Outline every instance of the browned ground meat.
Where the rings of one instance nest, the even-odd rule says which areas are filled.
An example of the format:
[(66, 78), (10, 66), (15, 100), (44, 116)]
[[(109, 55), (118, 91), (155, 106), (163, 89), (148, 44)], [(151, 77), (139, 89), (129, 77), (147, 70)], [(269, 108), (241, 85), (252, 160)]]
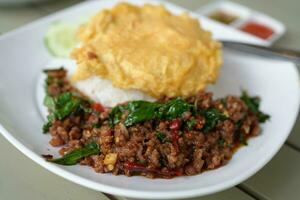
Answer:
[[(185, 99), (187, 102), (194, 105), (201, 110), (216, 109), (227, 116), (226, 120), (219, 121), (213, 129), (208, 132), (204, 132), (203, 129), (207, 123), (205, 117), (201, 116), (194, 116), (189, 112), (184, 113), (180, 118), (169, 120), (152, 120), (126, 127), (122, 121), (113, 127), (108, 122), (111, 109), (102, 109), (101, 105), (97, 105), (93, 112), (82, 113), (74, 113), (62, 120), (55, 120), (49, 130), (52, 137), (50, 144), (56, 147), (62, 147), (59, 154), (64, 155), (74, 150), (80, 148), (94, 140), (101, 148), (101, 154), (89, 156), (81, 159), (80, 164), (91, 166), (97, 172), (103, 173), (124, 174), (128, 176), (137, 175), (142, 175), (152, 178), (158, 177), (167, 178), (184, 175), (194, 175), (202, 172), (220, 167), (228, 162), (237, 148), (242, 144), (246, 144), (246, 142), (249, 137), (258, 135), (261, 131), (258, 119), (249, 109), (239, 97), (231, 96), (222, 99), (214, 100), (212, 93), (202, 91), (199, 95)], [(63, 69), (54, 71), (48, 71), (47, 87), (47, 91), (50, 96), (57, 96), (64, 92), (69, 92), (78, 93), (70, 84), (66, 78), (66, 73)], [(188, 128), (187, 123), (193, 121), (193, 128)], [(163, 133), (164, 139), (157, 137), (158, 133)], [(163, 99), (159, 102), (165, 102), (170, 99)], [(88, 105), (93, 109), (93, 104)]]

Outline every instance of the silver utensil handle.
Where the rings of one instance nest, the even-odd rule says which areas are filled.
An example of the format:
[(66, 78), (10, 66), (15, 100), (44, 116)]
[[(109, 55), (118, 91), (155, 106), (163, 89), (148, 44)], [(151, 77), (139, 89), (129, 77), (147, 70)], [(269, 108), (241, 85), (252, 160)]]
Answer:
[(244, 52), (257, 55), (259, 56), (283, 60), (290, 61), (298, 65), (300, 65), (300, 52), (295, 50), (283, 49), (284, 48), (267, 47), (250, 44), (243, 43), (230, 41), (222, 41), (224, 47), (226, 47)]

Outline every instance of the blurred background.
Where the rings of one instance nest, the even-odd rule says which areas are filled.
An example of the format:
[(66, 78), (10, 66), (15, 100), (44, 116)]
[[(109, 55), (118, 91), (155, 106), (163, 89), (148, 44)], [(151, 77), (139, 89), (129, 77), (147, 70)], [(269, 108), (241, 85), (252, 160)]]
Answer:
[[(83, 0), (0, 0), (0, 33), (4, 33), (27, 23), (60, 10), (78, 3), (83, 2)], [(234, 2), (240, 3), (253, 9), (264, 13), (284, 23), (287, 29), (287, 33), (278, 41), (276, 42), (275, 46), (287, 47), (294, 49), (299, 49), (300, 44), (299, 39), (300, 31), (300, 27), (298, 22), (299, 18), (299, 9), (300, 5), (299, 0), (271, 0), (231, 0)], [(168, 0), (171, 2), (178, 4), (191, 10), (196, 10), (202, 6), (215, 1), (212, 0)]]

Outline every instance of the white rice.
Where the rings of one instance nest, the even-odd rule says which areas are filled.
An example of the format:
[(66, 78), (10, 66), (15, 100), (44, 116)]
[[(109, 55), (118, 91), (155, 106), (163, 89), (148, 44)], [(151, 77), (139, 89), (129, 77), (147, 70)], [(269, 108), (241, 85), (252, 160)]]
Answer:
[[(120, 103), (123, 103), (127, 101), (137, 100), (141, 100), (154, 101), (155, 99), (138, 90), (126, 90), (117, 88), (113, 86), (110, 80), (100, 78), (95, 76), (90, 78), (86, 80), (76, 82), (73, 86), (77, 88), (82, 93), (96, 102), (98, 102), (107, 107), (112, 107)], [(47, 65), (47, 69), (56, 68), (60, 66), (64, 66), (68, 73), (69, 80), (75, 72), (76, 66), (76, 61), (69, 59), (54, 59)]]
[(113, 86), (111, 81), (110, 80), (102, 79), (99, 77), (94, 76), (86, 80), (80, 81), (75, 84), (75, 87), (79, 90), (84, 94), (96, 102), (98, 102), (107, 107), (112, 107), (120, 103), (127, 102), (125, 101), (139, 100), (143, 100), (152, 101), (156, 100), (153, 97), (149, 96), (142, 92), (137, 90), (126, 90), (117, 88)]

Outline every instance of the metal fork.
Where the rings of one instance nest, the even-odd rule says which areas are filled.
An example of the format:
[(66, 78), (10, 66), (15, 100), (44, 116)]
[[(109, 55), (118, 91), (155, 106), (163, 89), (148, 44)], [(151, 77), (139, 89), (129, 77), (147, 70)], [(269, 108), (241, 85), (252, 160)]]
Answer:
[(232, 49), (252, 54), (259, 56), (266, 57), (274, 59), (284, 60), (292, 62), (298, 65), (300, 65), (300, 51), (287, 49), (272, 47), (268, 47), (244, 43), (231, 41), (221, 41), (223, 44), (223, 46)]

